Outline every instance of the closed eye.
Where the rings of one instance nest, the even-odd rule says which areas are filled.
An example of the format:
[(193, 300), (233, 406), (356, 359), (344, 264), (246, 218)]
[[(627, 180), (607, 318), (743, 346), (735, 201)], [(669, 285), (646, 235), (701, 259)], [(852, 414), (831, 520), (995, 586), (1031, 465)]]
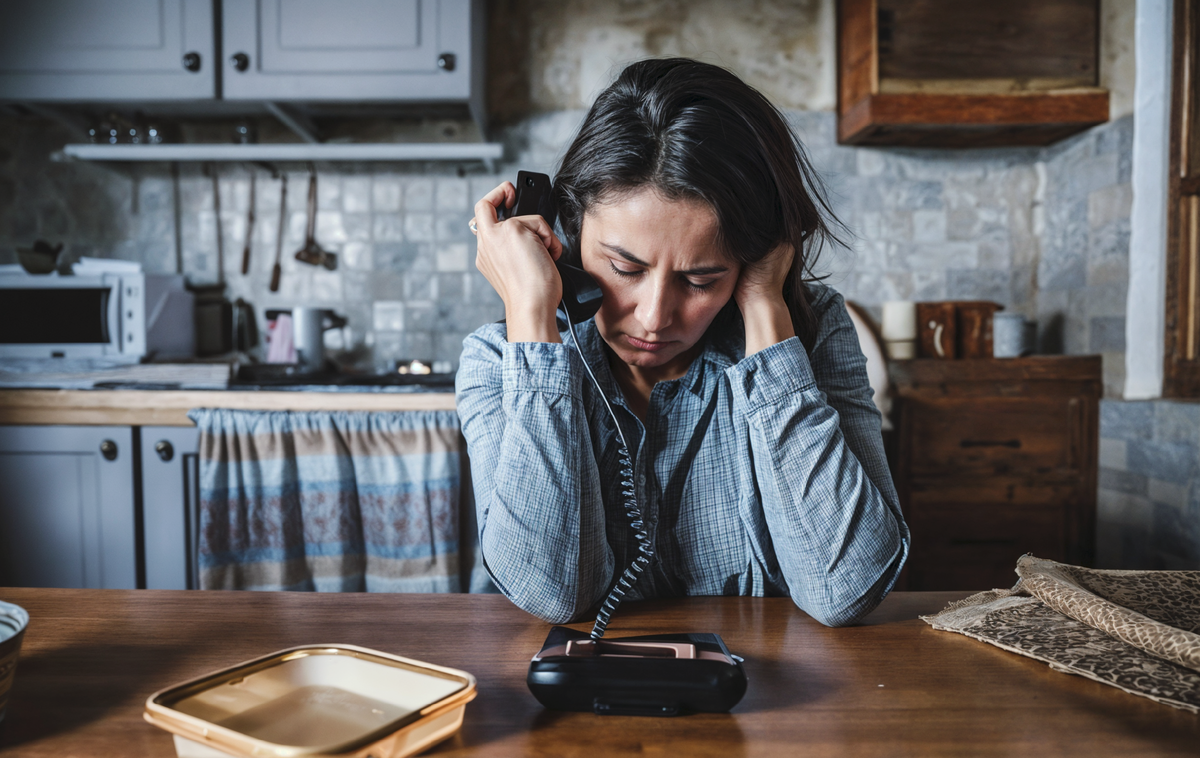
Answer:
[[(683, 279), (686, 285), (692, 290), (701, 292), (709, 289), (715, 284), (715, 280), (699, 283), (693, 281), (685, 276)], [(610, 260), (609, 263), (611, 271), (621, 277), (632, 278), (640, 275), (644, 272), (640, 270), (626, 270), (619, 268)]]
[(639, 270), (626, 270), (616, 267), (614, 263), (610, 260), (609, 263), (611, 270), (616, 274), (626, 277), (634, 277), (639, 275), (643, 272)]

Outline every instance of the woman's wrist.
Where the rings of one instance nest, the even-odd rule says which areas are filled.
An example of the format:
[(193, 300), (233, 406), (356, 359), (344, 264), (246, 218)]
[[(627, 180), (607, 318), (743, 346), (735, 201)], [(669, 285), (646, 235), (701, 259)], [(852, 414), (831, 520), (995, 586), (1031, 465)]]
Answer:
[(753, 301), (740, 306), (745, 326), (745, 357), (796, 336), (790, 312), (784, 300), (780, 297)]
[(507, 341), (511, 343), (520, 342), (562, 343), (557, 327), (554, 308), (547, 315), (544, 309), (534, 309), (526, 308), (517, 310), (506, 310)]

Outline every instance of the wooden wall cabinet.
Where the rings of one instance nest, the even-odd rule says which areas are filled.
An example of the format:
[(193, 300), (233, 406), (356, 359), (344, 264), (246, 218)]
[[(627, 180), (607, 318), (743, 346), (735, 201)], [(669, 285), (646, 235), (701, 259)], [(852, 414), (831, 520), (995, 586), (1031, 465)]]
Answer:
[(911, 590), (981, 590), (1014, 585), (1016, 559), (1024, 553), (1084, 566), (1093, 562), (1098, 460), (1098, 413), (1103, 381), (1100, 356), (1040, 356), (1027, 358), (1001, 359), (896, 361), (888, 367), (896, 393), (897, 424), (893, 470), (903, 512), (912, 532), (912, 552), (897, 588)]
[(838, 140), (844, 144), (927, 147), (971, 147), (1048, 144), (1109, 119), (1108, 91), (1098, 86), (1099, 0), (1007, 0), (998, 4), (957, 0), (838, 0)]

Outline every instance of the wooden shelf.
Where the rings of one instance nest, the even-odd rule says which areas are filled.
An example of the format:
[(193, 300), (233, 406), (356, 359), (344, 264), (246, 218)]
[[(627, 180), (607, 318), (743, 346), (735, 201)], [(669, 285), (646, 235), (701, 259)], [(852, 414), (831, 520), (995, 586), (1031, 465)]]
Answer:
[(906, 3), (895, 0), (839, 0), (838, 103), (838, 139), (842, 144), (950, 148), (1048, 144), (1108, 120), (1109, 92), (1097, 86), (1098, 5), (1094, 0), (1014, 0), (1001, 6), (946, 0)]

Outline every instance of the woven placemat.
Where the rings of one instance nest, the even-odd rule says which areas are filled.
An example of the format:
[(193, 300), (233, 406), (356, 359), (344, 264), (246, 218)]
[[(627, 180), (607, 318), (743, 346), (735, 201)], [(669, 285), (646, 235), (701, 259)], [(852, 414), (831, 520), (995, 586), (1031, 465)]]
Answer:
[(1200, 714), (1200, 571), (1121, 571), (1089, 569), (1026, 556), (1018, 560), (1017, 571), (1020, 580), (1013, 589), (983, 592), (952, 604), (934, 616), (921, 617), (936, 629), (956, 632), (1050, 664), (1054, 669), (1083, 676), (1177, 708)]

